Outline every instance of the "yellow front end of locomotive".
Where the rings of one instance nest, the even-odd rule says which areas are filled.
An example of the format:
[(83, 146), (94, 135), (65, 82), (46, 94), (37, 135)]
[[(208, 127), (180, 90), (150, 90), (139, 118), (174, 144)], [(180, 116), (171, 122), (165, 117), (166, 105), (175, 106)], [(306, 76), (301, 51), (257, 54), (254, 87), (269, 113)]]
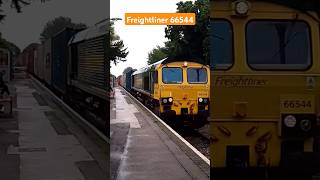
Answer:
[[(312, 12), (308, 15), (287, 7), (266, 2), (256, 1), (237, 1), (221, 0), (211, 2), (211, 22), (217, 22), (214, 36), (224, 47), (230, 34), (230, 63), (225, 60), (220, 64), (213, 63), (211, 73), (211, 87), (210, 96), (212, 100), (210, 106), (210, 155), (212, 168), (239, 167), (276, 167), (285, 166), (297, 159), (302, 160), (306, 154), (310, 157), (315, 154), (307, 154), (317, 151), (315, 142), (319, 129), (317, 123), (318, 114), (320, 110), (319, 102), (320, 98), (320, 88), (319, 35), (319, 25), (312, 16)], [(249, 44), (258, 38), (269, 35), (266, 40), (274, 38), (270, 35), (273, 30), (275, 36), (291, 37), (289, 33), (295, 34), (297, 39), (292, 38), (287, 40), (287, 44), (293, 42), (287, 49), (281, 47), (283, 39), (279, 38), (277, 42), (256, 42), (255, 46)], [(291, 54), (297, 53), (306, 59), (290, 57), (292, 59), (296, 58), (297, 62), (290, 64), (282, 59), (288, 60), (286, 52), (293, 48)], [(265, 56), (258, 57), (254, 52), (264, 53), (263, 48), (257, 49), (259, 44), (269, 49)], [(256, 35), (249, 33), (255, 29), (256, 33), (263, 32), (265, 28), (270, 28), (270, 34)], [(267, 45), (280, 43), (279, 49)], [(213, 61), (217, 61), (226, 56), (217, 56)], [(236, 7), (237, 3), (242, 3), (238, 13)], [(268, 62), (267, 54), (271, 55), (272, 63)], [(276, 64), (276, 59), (276, 55), (282, 62)], [(307, 40), (310, 45), (303, 45)], [(291, 29), (284, 32), (285, 28)], [(306, 64), (297, 64), (301, 62)]]
[(191, 62), (175, 62), (160, 66), (157, 70), (159, 77), (159, 81), (158, 90), (155, 90), (155, 99), (158, 99), (160, 104), (160, 112), (164, 114), (168, 114), (178, 116), (184, 115), (187, 116), (196, 116), (201, 115), (207, 118), (209, 113), (210, 93), (209, 89), (210, 87), (210, 71), (209, 67), (197, 63)]

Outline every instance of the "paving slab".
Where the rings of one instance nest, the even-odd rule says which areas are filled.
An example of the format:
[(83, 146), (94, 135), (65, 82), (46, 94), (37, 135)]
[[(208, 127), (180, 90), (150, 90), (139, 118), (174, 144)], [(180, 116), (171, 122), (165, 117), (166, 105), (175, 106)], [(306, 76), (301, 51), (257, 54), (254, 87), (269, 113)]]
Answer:
[(209, 179), (207, 175), (172, 141), (166, 133), (162, 131), (152, 119), (136, 104), (119, 88), (115, 88), (115, 98), (111, 107), (111, 113), (115, 114), (114, 119), (111, 119), (111, 169), (112, 179), (119, 180), (168, 180)]
[(69, 116), (65, 114), (62, 110), (51, 101), (49, 96), (44, 92), (36, 88), (30, 79), (22, 79), (13, 82), (16, 91), (17, 99), (17, 105), (14, 109), (14, 116), (10, 119), (0, 119), (0, 155), (2, 160), (0, 162), (0, 179), (11, 180), (76, 180), (107, 179), (106, 166), (101, 166), (102, 163), (96, 157), (101, 155), (97, 147), (94, 142), (90, 142), (90, 138), (80, 133), (81, 129), (74, 124)]

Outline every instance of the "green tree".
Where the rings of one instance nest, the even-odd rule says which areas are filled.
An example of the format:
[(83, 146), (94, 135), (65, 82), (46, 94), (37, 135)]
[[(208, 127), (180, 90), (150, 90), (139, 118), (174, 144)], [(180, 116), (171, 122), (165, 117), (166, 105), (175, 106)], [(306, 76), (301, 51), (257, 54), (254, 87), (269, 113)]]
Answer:
[(166, 56), (167, 58), (167, 55), (165, 47), (156, 46), (156, 48), (155, 48), (151, 51), (148, 53), (148, 62), (147, 62), (149, 65), (154, 63), (160, 60), (165, 58)]
[[(31, 3), (24, 0), (12, 0), (10, 1), (11, 3), (11, 7), (16, 9), (17, 12), (20, 13), (22, 12), (22, 6), (28, 5)], [(2, 21), (5, 17), (5, 15), (1, 12), (3, 12), (0, 8), (0, 21)], [(0, 7), (2, 6), (3, 2), (3, 0), (0, 0)], [(48, 0), (41, 0), (42, 4), (43, 3)]]
[(199, 58), (201, 62), (199, 63), (207, 63), (209, 59), (209, 55), (208, 51), (209, 41), (208, 31), (209, 19), (209, 0), (196, 0), (195, 2), (189, 1), (182, 2), (177, 3), (177, 13), (196, 13), (196, 25), (192, 26), (174, 26), (170, 25), (166, 27), (165, 32), (165, 37), (169, 39), (165, 44), (167, 51), (169, 56), (184, 56), (196, 58)]
[(2, 38), (1, 33), (0, 34), (0, 48), (5, 48), (10, 50), (14, 55), (18, 55), (20, 52), (21, 51), (19, 47), (18, 47), (13, 43), (10, 42), (5, 39)]
[(85, 24), (81, 23), (77, 24), (72, 22), (72, 20), (68, 17), (64, 17), (60, 16), (48, 22), (47, 23), (44, 28), (41, 34), (40, 35), (40, 40), (43, 41), (49, 38), (50, 38), (57, 33), (67, 27), (78, 29), (83, 29), (88, 27)]
[(117, 63), (122, 61), (122, 62), (126, 61), (125, 57), (126, 58), (129, 52), (128, 53), (127, 47), (126, 49), (123, 42), (120, 38), (115, 32), (114, 27), (114, 21), (110, 21), (109, 32), (109, 38), (108, 36), (110, 43), (108, 48), (107, 46), (107, 50), (109, 57), (109, 61), (114, 63), (116, 65)]

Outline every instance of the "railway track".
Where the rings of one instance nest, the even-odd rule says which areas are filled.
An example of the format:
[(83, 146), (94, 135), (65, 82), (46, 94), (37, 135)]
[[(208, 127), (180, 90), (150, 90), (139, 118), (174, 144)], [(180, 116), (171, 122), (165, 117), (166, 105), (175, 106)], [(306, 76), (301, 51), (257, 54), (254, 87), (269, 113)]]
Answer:
[[(177, 132), (191, 144), (205, 156), (209, 159), (210, 157), (210, 153), (209, 148), (210, 144), (209, 137), (202, 133), (201, 131), (193, 129), (187, 126), (185, 126), (178, 128), (174, 128)], [(203, 127), (206, 128), (208, 127)]]
[[(208, 124), (203, 127), (204, 128), (196, 129), (191, 128), (193, 127), (181, 125), (180, 123), (175, 123), (172, 121), (168, 120), (164, 120), (162, 119), (163, 122), (170, 127), (185, 140), (189, 143), (199, 152), (206, 158), (205, 161), (209, 162), (210, 155), (209, 146), (210, 144), (208, 132), (209, 130), (209, 126)], [(150, 111), (152, 111), (151, 109), (146, 106), (140, 101), (135, 97), (131, 95), (128, 91), (121, 87), (121, 93), (124, 94), (129, 94), (130, 96), (141, 103), (139, 104)], [(158, 116), (156, 117), (160, 119)], [(152, 115), (156, 116), (155, 114)]]

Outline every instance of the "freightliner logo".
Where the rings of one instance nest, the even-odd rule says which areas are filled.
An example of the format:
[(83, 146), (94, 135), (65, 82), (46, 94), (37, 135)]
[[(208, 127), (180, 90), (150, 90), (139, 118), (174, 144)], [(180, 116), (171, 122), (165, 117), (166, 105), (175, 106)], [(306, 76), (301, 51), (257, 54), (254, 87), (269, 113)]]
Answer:
[(238, 76), (217, 76), (215, 79), (214, 85), (216, 86), (220, 86), (229, 88), (240, 87), (261, 87), (266, 86), (268, 81), (264, 79), (254, 78), (250, 77)]

